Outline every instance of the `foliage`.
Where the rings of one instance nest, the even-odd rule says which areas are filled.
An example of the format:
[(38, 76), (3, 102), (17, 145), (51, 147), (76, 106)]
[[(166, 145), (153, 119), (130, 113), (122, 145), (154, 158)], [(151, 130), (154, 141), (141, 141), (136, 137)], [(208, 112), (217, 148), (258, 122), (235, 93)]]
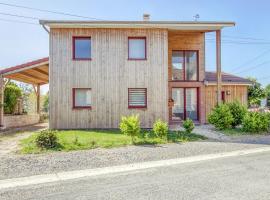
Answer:
[(165, 139), (167, 138), (168, 130), (169, 130), (168, 128), (168, 124), (165, 122), (159, 119), (154, 123), (153, 127), (153, 131), (157, 137), (161, 138), (165, 138)]
[(256, 106), (260, 105), (261, 100), (266, 97), (266, 93), (265, 90), (264, 90), (259, 82), (257, 82), (257, 80), (253, 78), (250, 78), (248, 79), (254, 83), (252, 85), (248, 87), (248, 100), (249, 106), (254, 105), (258, 105)]
[(208, 115), (208, 119), (209, 123), (214, 125), (216, 129), (221, 130), (222, 130), (226, 129), (231, 128), (232, 124), (234, 119), (233, 120), (233, 115), (231, 114), (229, 106), (226, 104), (222, 104), (217, 106), (211, 111), (212, 112)]
[(136, 136), (139, 136), (140, 132), (140, 123), (139, 116), (137, 115), (133, 115), (129, 116), (124, 116), (121, 118), (120, 127), (121, 132), (124, 134), (131, 136), (133, 143)]
[[(33, 86), (25, 83), (20, 83), (19, 86), (21, 88), (22, 92), (22, 96), (23, 108), (23, 112), (25, 113), (29, 113), (30, 109), (31, 101), (30, 103), (31, 99), (31, 94), (34, 93)], [(36, 105), (37, 104), (32, 105), (35, 107)]]
[(183, 122), (183, 126), (185, 130), (185, 132), (190, 134), (193, 130), (195, 127), (195, 126), (192, 120), (188, 118), (189, 119), (187, 119)]
[(58, 132), (51, 130), (42, 130), (44, 131), (40, 131), (36, 138), (35, 143), (36, 141), (36, 146), (40, 148), (50, 149), (54, 148), (58, 146), (58, 141), (56, 133)]
[(44, 97), (43, 104), (43, 111), (47, 113), (49, 110), (49, 94), (48, 93), (45, 95), (44, 95), (43, 99)]
[(227, 103), (227, 104), (229, 107), (231, 113), (233, 117), (232, 127), (234, 128), (242, 123), (244, 117), (247, 112), (247, 108), (245, 106), (241, 105), (242, 104), (238, 101), (233, 101), (235, 102)]
[(256, 133), (265, 132), (269, 130), (270, 120), (269, 114), (260, 112), (248, 112), (245, 116), (243, 120), (243, 123), (242, 130), (246, 132), (252, 133)]
[(4, 92), (4, 113), (8, 114), (12, 114), (14, 111), (17, 103), (18, 97), (19, 99), (22, 95), (22, 91), (15, 83), (11, 82), (9, 82), (6, 86)]
[(270, 107), (270, 84), (268, 84), (265, 88), (266, 95), (267, 99), (267, 106)]

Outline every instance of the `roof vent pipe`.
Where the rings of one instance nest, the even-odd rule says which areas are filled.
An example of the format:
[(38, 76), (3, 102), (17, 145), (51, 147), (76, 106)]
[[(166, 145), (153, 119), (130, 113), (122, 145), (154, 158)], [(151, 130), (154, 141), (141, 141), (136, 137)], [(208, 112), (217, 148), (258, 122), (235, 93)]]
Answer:
[(148, 14), (143, 14), (143, 21), (149, 21), (150, 19), (150, 15)]

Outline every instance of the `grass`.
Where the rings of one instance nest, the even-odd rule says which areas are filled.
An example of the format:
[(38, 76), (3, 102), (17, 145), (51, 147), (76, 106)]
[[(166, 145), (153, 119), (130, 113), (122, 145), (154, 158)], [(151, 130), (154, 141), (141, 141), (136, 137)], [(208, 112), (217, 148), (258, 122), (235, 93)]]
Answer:
[(225, 135), (234, 136), (249, 135), (267, 135), (270, 133), (264, 132), (259, 132), (255, 133), (247, 132), (244, 131), (240, 128), (233, 128), (229, 129), (226, 129), (221, 132), (225, 134)]
[[(121, 134), (119, 130), (63, 130), (57, 132), (58, 142), (59, 143), (58, 147), (50, 150), (45, 149), (41, 149), (35, 145), (35, 139), (38, 133), (35, 133), (29, 137), (21, 141), (21, 153), (26, 154), (31, 154), (48, 152), (53, 151), (63, 151), (82, 150), (98, 148), (110, 148), (124, 146), (133, 144), (130, 136), (125, 135)], [(194, 141), (207, 138), (194, 134), (189, 134), (180, 131), (178, 132), (173, 131), (169, 132), (167, 139), (164, 139), (155, 137), (151, 131), (147, 131), (143, 130), (140, 137), (136, 137), (134, 144), (137, 145), (141, 145), (148, 144), (153, 145), (162, 144), (170, 142), (183, 142)]]

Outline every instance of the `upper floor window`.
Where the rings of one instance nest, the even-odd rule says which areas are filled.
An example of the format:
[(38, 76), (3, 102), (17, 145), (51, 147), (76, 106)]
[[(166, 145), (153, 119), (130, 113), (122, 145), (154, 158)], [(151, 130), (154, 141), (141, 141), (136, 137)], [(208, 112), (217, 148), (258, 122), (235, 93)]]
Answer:
[(128, 40), (128, 59), (131, 60), (146, 60), (146, 37), (129, 37)]
[(73, 59), (78, 60), (90, 60), (91, 58), (91, 37), (73, 37)]
[(91, 108), (92, 103), (91, 100), (91, 89), (89, 88), (73, 88), (73, 108)]
[(172, 54), (172, 80), (178, 80), (193, 81), (197, 81), (198, 79), (198, 51), (193, 51), (187, 50), (189, 51), (173, 51)]
[(147, 89), (145, 88), (128, 88), (128, 108), (147, 108)]

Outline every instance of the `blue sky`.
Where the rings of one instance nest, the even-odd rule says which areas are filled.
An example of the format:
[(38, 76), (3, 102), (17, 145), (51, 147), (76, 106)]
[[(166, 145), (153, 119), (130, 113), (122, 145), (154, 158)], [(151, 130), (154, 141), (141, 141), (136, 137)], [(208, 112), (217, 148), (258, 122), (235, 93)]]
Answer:
[[(143, 12), (151, 14), (151, 20), (182, 20), (186, 21), (193, 20), (193, 15), (200, 14), (200, 21), (236, 21), (236, 27), (223, 29), (222, 33), (224, 41), (222, 45), (222, 70), (226, 72), (231, 72), (244, 77), (249, 76), (258, 78), (261, 83), (265, 85), (270, 83), (270, 28), (269, 24), (270, 14), (269, 10), (270, 6), (270, 1), (266, 0), (199, 0), (177, 0), (116, 0), (112, 1), (98, 0), (78, 0), (74, 1), (58, 0), (10, 0), (8, 1), (0, 0), (0, 3), (5, 3), (21, 5), (31, 7), (58, 11), (109, 20), (141, 20)], [(43, 30), (41, 26), (30, 24), (13, 23), (2, 21), (3, 19), (24, 21), (37, 24), (38, 20), (20, 18), (2, 15), (0, 14), (0, 24), (1, 28), (0, 35), (0, 68), (11, 66), (39, 58), (48, 56), (48, 34)], [(82, 20), (81, 18), (69, 17), (66, 16), (6, 6), (0, 4), (0, 13), (7, 13), (35, 17), (42, 19), (73, 19)], [(214, 33), (207, 34), (206, 57), (206, 70), (215, 70), (215, 48), (213, 40)]]

